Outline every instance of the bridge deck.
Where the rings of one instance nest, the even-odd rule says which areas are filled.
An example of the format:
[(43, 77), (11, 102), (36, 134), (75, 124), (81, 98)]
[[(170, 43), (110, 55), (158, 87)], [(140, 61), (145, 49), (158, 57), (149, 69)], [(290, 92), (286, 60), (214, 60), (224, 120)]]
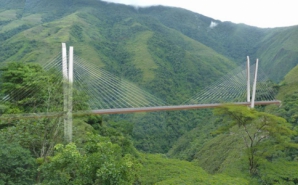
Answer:
[[(104, 109), (96, 110), (85, 111), (73, 112), (73, 115), (76, 116), (90, 115), (95, 114), (99, 115), (104, 114), (123, 114), (141, 112), (167, 111), (182, 110), (199, 109), (214, 108), (219, 107), (223, 105), (222, 103), (215, 103), (213, 104), (206, 104), (184, 105), (165, 106), (151, 107), (129, 108)], [(7, 120), (26, 119), (31, 119), (49, 117), (60, 117), (65, 115), (64, 112), (53, 112), (51, 113), (39, 113), (17, 114), (9, 114), (0, 116), (0, 120)], [(273, 100), (275, 101), (257, 101), (256, 100), (255, 105), (264, 105), (277, 104), (277, 105), (281, 104), (281, 101), (277, 100)], [(244, 105), (249, 106), (251, 102), (238, 102), (236, 103), (232, 103), (230, 104), (239, 105)]]
[[(163, 111), (183, 110), (196, 109), (214, 108), (222, 106), (224, 104), (219, 103), (215, 103), (213, 104), (205, 104), (185, 105), (165, 106), (151, 107), (131, 108), (108, 109), (95, 110), (89, 111), (88, 115), (89, 114), (120, 114), (127, 113), (144, 112)], [(281, 101), (276, 100), (274, 101), (257, 101), (256, 100), (255, 105), (260, 105), (279, 104), (277, 105), (281, 104)], [(248, 102), (236, 102), (238, 103), (233, 103), (231, 104), (238, 105), (246, 105), (248, 106), (252, 103)]]

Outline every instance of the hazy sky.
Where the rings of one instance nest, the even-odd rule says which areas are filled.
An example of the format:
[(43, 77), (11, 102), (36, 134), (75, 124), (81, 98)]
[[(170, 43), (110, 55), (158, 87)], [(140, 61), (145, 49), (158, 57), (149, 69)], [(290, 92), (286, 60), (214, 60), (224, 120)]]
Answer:
[(285, 26), (298, 25), (298, 11), (297, 0), (103, 0), (103, 1), (119, 3), (143, 7), (143, 6), (160, 5), (179, 7), (187, 9), (204, 15), (209, 17), (223, 21), (230, 21), (236, 23), (245, 23), (245, 24), (264, 28), (269, 27), (281, 27)]

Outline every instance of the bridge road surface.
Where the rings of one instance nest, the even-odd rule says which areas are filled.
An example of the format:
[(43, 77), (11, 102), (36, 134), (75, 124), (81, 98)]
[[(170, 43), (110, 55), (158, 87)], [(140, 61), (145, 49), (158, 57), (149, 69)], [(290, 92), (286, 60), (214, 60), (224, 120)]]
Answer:
[[(95, 115), (110, 114), (125, 114), (130, 113), (145, 112), (166, 111), (182, 110), (199, 109), (214, 108), (219, 107), (225, 105), (221, 103), (215, 103), (213, 104), (203, 104), (185, 105), (163, 106), (151, 107), (129, 108), (124, 108), (106, 109), (92, 110), (73, 112), (73, 116)], [(43, 118), (48, 117), (61, 117), (65, 115), (65, 113), (63, 112), (54, 112), (50, 113), (38, 113), (18, 114), (14, 114), (10, 115), (10, 114), (0, 116), (0, 120), (6, 120), (27, 119)], [(255, 105), (268, 105), (273, 104), (280, 105), (282, 101), (276, 100), (272, 101), (257, 101), (256, 100)], [(230, 104), (237, 105), (249, 106), (252, 102), (238, 102), (234, 103), (230, 103)]]

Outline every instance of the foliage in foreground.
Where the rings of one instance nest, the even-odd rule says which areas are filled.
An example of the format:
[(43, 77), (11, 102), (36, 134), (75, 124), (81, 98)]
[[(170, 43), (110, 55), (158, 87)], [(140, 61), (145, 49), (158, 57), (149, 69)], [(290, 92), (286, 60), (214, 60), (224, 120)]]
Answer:
[(136, 179), (138, 169), (139, 171), (140, 166), (136, 159), (129, 154), (123, 155), (119, 146), (110, 142), (108, 138), (93, 135), (84, 143), (83, 148), (78, 148), (75, 143), (71, 143), (64, 146), (61, 144), (56, 145), (56, 151), (54, 156), (50, 158), (49, 162), (45, 162), (39, 169), (42, 173), (44, 178), (43, 183), (46, 184), (91, 184), (103, 184), (107, 185), (126, 184), (132, 184)]
[(21, 185), (26, 184), (32, 184), (34, 183), (34, 179), (36, 167), (37, 166), (34, 158), (31, 156), (29, 151), (21, 147), (19, 144), (15, 143), (4, 143), (2, 140), (0, 143), (0, 184), (6, 184), (10, 185), (17, 184)]
[[(117, 143), (112, 143), (108, 137), (102, 137), (97, 134), (82, 138), (76, 138), (77, 143), (71, 143), (65, 146), (59, 143), (63, 143), (63, 117), (27, 119), (19, 119), (16, 117), (10, 118), (12, 113), (22, 114), (28, 112), (46, 112), (61, 111), (63, 96), (61, 78), (53, 71), (50, 73), (45, 71), (37, 64), (11, 63), (1, 69), (1, 96), (3, 101), (1, 101), (2, 111), (9, 116), (1, 115), (0, 143), (6, 144), (1, 147), (1, 152), (2, 159), (7, 161), (1, 161), (1, 179), (3, 183), (14, 184), (14, 183), (25, 184), (41, 183), (46, 184), (92, 184), (96, 183), (111, 184), (132, 184), (137, 177), (136, 172), (139, 166), (134, 157), (128, 152), (124, 153), (121, 147)], [(74, 109), (85, 107), (86, 98), (81, 92), (78, 96), (79, 101), (75, 102)], [(37, 171), (37, 164), (41, 165)], [(85, 130), (80, 130), (80, 132), (86, 132)], [(14, 178), (18, 176), (21, 178)]]
[(200, 167), (193, 163), (176, 159), (168, 159), (165, 155), (151, 154), (142, 154), (142, 163), (143, 167), (140, 173), (140, 184), (151, 184), (166, 185), (171, 184), (175, 185), (194, 184), (215, 185), (228, 184), (226, 185), (243, 184), (241, 185), (249, 184), (246, 179), (229, 177), (228, 175), (223, 174), (215, 175), (211, 175), (206, 172)]
[[(77, 140), (81, 142), (65, 145), (59, 144), (54, 148), (55, 144), (62, 142), (61, 119), (46, 119), (30, 121), (19, 120), (11, 122), (11, 126), (1, 129), (1, 154), (2, 158), (1, 167), (8, 170), (1, 170), (1, 179), (4, 183), (11, 184), (17, 183), (30, 184), (34, 182), (46, 184), (94, 184), (98, 183), (109, 184), (131, 184), (135, 183), (150, 184), (231, 184), (250, 184), (248, 176), (243, 176), (236, 178), (224, 174), (211, 175), (192, 163), (178, 160), (170, 160), (157, 155), (145, 155), (142, 160), (143, 169), (135, 157), (136, 152), (129, 139), (132, 133), (133, 128), (131, 124), (119, 123), (110, 123), (108, 127), (104, 127), (101, 118), (90, 118), (84, 121), (95, 129), (94, 134)], [(298, 181), (296, 172), (298, 165), (295, 160), (296, 145), (291, 140), (295, 133), (284, 119), (243, 107), (226, 106), (218, 110), (218, 114), (223, 114), (226, 118), (223, 123), (229, 124), (218, 132), (225, 133), (228, 138), (227, 130), (239, 138), (230, 143), (231, 145), (238, 141), (242, 140), (247, 150), (239, 149), (246, 152), (244, 156), (248, 162), (250, 174), (262, 184), (294, 184)], [(34, 89), (40, 87), (47, 80), (52, 78), (43, 75), (41, 68), (34, 66), (19, 64), (13, 64), (4, 71), (2, 89), (3, 96), (18, 89), (25, 90), (33, 85)], [(39, 105), (46, 105), (47, 96), (49, 91), (36, 91), (37, 99), (33, 97), (29, 98), (17, 96), (21, 94), (10, 94), (4, 112), (25, 112), (33, 107), (36, 111)], [(37, 169), (32, 156), (36, 157), (38, 163), (42, 165)], [(38, 77), (39, 82), (30, 84), (33, 76)], [(237, 126), (237, 135), (232, 131)], [(16, 176), (24, 178), (22, 183)], [(3, 120), (2, 125), (8, 125)], [(59, 97), (55, 103), (59, 104)], [(211, 148), (213, 153), (217, 149)]]
[[(263, 112), (259, 112), (254, 109), (250, 109), (244, 106), (235, 106), (227, 105), (216, 110), (216, 113), (224, 116), (226, 125), (219, 131), (221, 133), (237, 126), (238, 135), (243, 141), (245, 148), (245, 157), (248, 163), (249, 174), (253, 177), (257, 177), (265, 184), (271, 184), (277, 182), (284, 184), (288, 184), (295, 183), (297, 180), (289, 170), (290, 169), (298, 169), (297, 163), (291, 158), (288, 151), (297, 150), (298, 146), (297, 143), (293, 142), (291, 138), (297, 134), (293, 129), (291, 124), (287, 123), (285, 119)], [(275, 165), (277, 164), (281, 164), (281, 161), (289, 165), (289, 169), (286, 168), (281, 174), (276, 173), (276, 170), (271, 170), (285, 165)]]

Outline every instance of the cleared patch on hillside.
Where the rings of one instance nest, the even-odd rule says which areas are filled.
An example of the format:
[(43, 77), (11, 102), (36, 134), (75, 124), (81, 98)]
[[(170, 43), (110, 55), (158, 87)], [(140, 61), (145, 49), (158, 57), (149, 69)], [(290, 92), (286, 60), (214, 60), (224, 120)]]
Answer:
[(26, 22), (36, 24), (41, 23), (42, 18), (41, 15), (42, 14), (34, 14), (24, 17), (22, 17), (22, 20)]
[(20, 27), (25, 24), (25, 22), (21, 20), (14, 20), (16, 21), (12, 21), (2, 27), (1, 26), (0, 33), (4, 33), (14, 29), (18, 29)]
[(0, 12), (0, 21), (14, 20), (17, 18), (17, 14), (16, 12), (18, 11), (14, 10), (5, 10), (7, 11)]
[[(27, 16), (20, 19), (16, 19), (10, 20), (8, 21), (11, 21), (1, 27), (0, 32), (1, 33), (3, 33), (11, 31), (16, 31), (16, 33), (19, 28), (20, 30), (20, 27), (25, 26), (29, 24), (31, 25), (35, 25), (41, 23), (41, 14), (34, 14)], [(0, 12), (0, 21), (2, 21), (1, 18), (2, 20), (1, 14)], [(3, 21), (7, 21), (7, 20), (3, 20)]]
[(133, 39), (129, 41), (127, 45), (128, 49), (132, 52), (134, 56), (132, 61), (136, 67), (137, 68), (141, 69), (143, 73), (143, 78), (145, 81), (149, 81), (153, 80), (155, 76), (154, 71), (154, 70), (158, 68), (158, 67), (151, 56), (148, 49), (147, 43), (148, 39), (152, 37), (153, 33), (154, 32), (148, 31), (146, 31), (136, 35)]
[[(58, 43), (66, 42), (70, 40), (70, 29), (72, 25), (77, 23), (79, 19), (78, 18), (76, 14), (71, 14), (62, 19), (57, 20), (47, 24), (43, 24), (38, 26), (36, 26), (24, 32), (23, 33), (24, 36), (29, 39), (48, 43), (55, 43), (60, 42)], [(36, 17), (30, 17), (33, 18), (38, 18)]]

